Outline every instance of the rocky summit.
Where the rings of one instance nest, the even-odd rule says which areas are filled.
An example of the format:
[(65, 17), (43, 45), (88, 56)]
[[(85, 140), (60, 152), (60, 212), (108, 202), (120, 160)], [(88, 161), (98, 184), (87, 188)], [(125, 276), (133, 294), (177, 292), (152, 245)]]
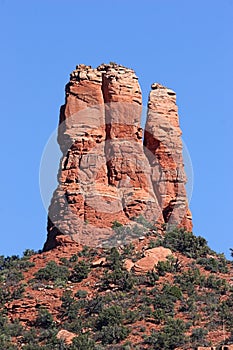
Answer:
[[(192, 231), (192, 220), (185, 189), (186, 179), (183, 162), (181, 133), (175, 92), (157, 83), (152, 84), (148, 100), (147, 114), (144, 132), (141, 126), (142, 104), (142, 95), (138, 79), (133, 70), (111, 62), (95, 68), (81, 64), (71, 73), (69, 82), (65, 87), (66, 95), (65, 104), (61, 106), (58, 133), (58, 142), (63, 153), (58, 174), (58, 186), (53, 195), (48, 215), (48, 236), (43, 250), (49, 250), (57, 245), (56, 235), (68, 235), (76, 242), (92, 246), (114, 245), (118, 242), (114, 238), (115, 232), (112, 228), (114, 224), (125, 225), (131, 228), (135, 225), (135, 218), (143, 217), (162, 231), (164, 227), (183, 227), (188, 231)], [(124, 240), (128, 243), (131, 237), (125, 235)], [(120, 245), (123, 240), (117, 240)]]

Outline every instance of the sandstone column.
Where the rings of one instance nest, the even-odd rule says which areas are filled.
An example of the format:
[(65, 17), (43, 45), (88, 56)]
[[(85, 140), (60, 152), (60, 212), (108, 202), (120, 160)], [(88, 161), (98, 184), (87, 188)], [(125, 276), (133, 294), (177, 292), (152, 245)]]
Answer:
[(179, 125), (178, 110), (176, 103), (176, 93), (173, 91), (156, 83), (152, 85), (152, 89), (149, 96), (147, 118), (144, 139), (145, 152), (152, 168), (152, 183), (161, 208), (163, 213), (164, 221), (170, 225), (175, 226), (185, 227), (188, 231), (192, 230), (191, 214), (188, 208), (185, 186), (186, 180), (183, 161), (182, 150), (181, 130)]
[(152, 222), (156, 223), (161, 217), (161, 211), (158, 204), (157, 199), (153, 191), (150, 175), (150, 166), (147, 159), (144, 154), (142, 144), (142, 129), (140, 125), (142, 108), (142, 101), (141, 90), (135, 72), (131, 69), (116, 65), (103, 65), (97, 68), (103, 70), (103, 94), (105, 105), (106, 131), (106, 142), (105, 151), (107, 162), (109, 184), (118, 188), (122, 201), (123, 210), (127, 218), (131, 219), (136, 216), (141, 215)]

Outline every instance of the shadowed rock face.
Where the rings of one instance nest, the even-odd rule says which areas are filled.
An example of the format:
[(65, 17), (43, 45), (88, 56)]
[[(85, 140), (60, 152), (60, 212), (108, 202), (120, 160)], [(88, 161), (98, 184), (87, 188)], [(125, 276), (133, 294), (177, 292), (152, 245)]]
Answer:
[(68, 235), (77, 242), (88, 245), (99, 245), (113, 234), (111, 227), (114, 220), (126, 225), (132, 225), (132, 218), (142, 215), (150, 222), (159, 226), (164, 223), (170, 223), (177, 226), (182, 226), (191, 231), (192, 225), (185, 192), (185, 178), (182, 155), (182, 143), (174, 92), (158, 84), (153, 84), (148, 103), (148, 112), (143, 143), (143, 133), (140, 124), (141, 120), (142, 102), (141, 92), (138, 80), (133, 70), (116, 64), (103, 64), (96, 69), (80, 64), (71, 74), (70, 81), (66, 86), (66, 103), (61, 107), (58, 134), (58, 141), (63, 154), (58, 175), (59, 184), (53, 195), (48, 215), (48, 237), (43, 250), (52, 249), (56, 244), (55, 236), (63, 234)]

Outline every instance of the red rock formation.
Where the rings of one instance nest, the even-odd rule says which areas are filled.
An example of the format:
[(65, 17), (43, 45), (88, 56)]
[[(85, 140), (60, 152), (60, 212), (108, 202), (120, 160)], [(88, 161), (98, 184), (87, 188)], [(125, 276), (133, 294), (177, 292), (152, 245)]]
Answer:
[(149, 249), (145, 251), (144, 256), (144, 257), (139, 260), (135, 263), (133, 268), (135, 273), (138, 274), (144, 274), (150, 271), (154, 270), (155, 266), (157, 265), (159, 261), (166, 261), (167, 257), (171, 255), (172, 255), (172, 251), (170, 249), (162, 247), (157, 247), (155, 248)]
[(188, 207), (185, 187), (186, 179), (183, 162), (181, 132), (179, 125), (178, 110), (176, 103), (176, 96), (175, 92), (160, 85), (155, 83), (152, 87), (149, 97), (147, 119), (145, 129), (144, 145), (146, 150), (145, 152), (152, 168), (152, 183), (161, 208), (163, 213), (164, 222), (172, 225), (184, 227), (190, 232), (192, 228), (191, 214)]
[(107, 65), (103, 64), (96, 69), (80, 64), (71, 74), (70, 81), (66, 87), (66, 98), (65, 105), (61, 107), (58, 135), (58, 141), (63, 154), (58, 175), (59, 186), (54, 193), (49, 210), (48, 229), (48, 238), (43, 249), (48, 250), (57, 245), (56, 235), (68, 235), (74, 240), (80, 243), (90, 245), (97, 245), (114, 234), (111, 228), (113, 221), (118, 221), (123, 224), (132, 224), (132, 218), (141, 215), (154, 224), (169, 222), (191, 229), (190, 221), (186, 215), (188, 210), (185, 189), (185, 180), (182, 156), (181, 134), (178, 123), (177, 109), (173, 92), (159, 85), (154, 85), (150, 97), (148, 107), (148, 115), (145, 134), (144, 149), (142, 143), (142, 130), (140, 123), (142, 104), (141, 92), (138, 80), (133, 70), (114, 64)]
[(140, 123), (142, 108), (142, 102), (140, 86), (133, 70), (120, 66), (114, 66), (104, 65), (99, 68), (104, 70), (103, 79), (103, 93), (105, 104), (106, 134), (106, 156), (108, 171), (109, 185), (116, 187), (122, 202), (122, 207), (125, 217), (130, 219), (141, 214), (151, 221), (156, 222), (161, 216), (161, 211), (158, 204), (156, 196), (154, 195), (153, 188), (150, 177), (151, 168), (145, 156), (142, 145), (142, 130)]
[(57, 339), (61, 339), (62, 340), (67, 344), (69, 345), (72, 344), (72, 339), (76, 337), (76, 334), (72, 332), (68, 331), (64, 329), (61, 329), (57, 334), (57, 336), (56, 334)]

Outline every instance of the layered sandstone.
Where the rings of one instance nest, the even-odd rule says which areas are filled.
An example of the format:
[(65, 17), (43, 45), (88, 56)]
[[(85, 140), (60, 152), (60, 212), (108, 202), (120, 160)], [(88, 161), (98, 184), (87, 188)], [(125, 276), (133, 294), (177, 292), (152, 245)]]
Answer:
[(49, 210), (48, 221), (48, 238), (44, 248), (46, 250), (57, 245), (56, 235), (68, 235), (74, 240), (80, 243), (90, 245), (99, 245), (114, 234), (111, 228), (114, 220), (126, 225), (133, 225), (133, 218), (141, 215), (157, 226), (166, 223), (185, 227), (191, 231), (191, 222), (186, 198), (185, 185), (186, 180), (183, 167), (181, 135), (175, 99), (175, 93), (157, 84), (152, 85), (148, 106), (148, 113), (144, 138), (144, 148), (142, 143), (143, 135), (141, 124), (142, 98), (138, 79), (133, 70), (116, 64), (101, 64), (96, 70), (89, 66), (80, 65), (71, 73), (70, 80), (66, 87), (66, 103), (61, 107), (58, 134), (58, 141), (63, 154), (58, 175), (58, 187), (54, 193)]
[(163, 213), (164, 222), (170, 225), (175, 225), (184, 226), (188, 231), (192, 230), (191, 214), (188, 205), (185, 186), (186, 182), (186, 177), (184, 169), (182, 150), (181, 130), (179, 125), (178, 110), (176, 103), (176, 93), (172, 90), (156, 83), (151, 86), (152, 89), (149, 96), (147, 118), (145, 129), (145, 135), (144, 140), (145, 152), (151, 165), (153, 186), (161, 208)]

